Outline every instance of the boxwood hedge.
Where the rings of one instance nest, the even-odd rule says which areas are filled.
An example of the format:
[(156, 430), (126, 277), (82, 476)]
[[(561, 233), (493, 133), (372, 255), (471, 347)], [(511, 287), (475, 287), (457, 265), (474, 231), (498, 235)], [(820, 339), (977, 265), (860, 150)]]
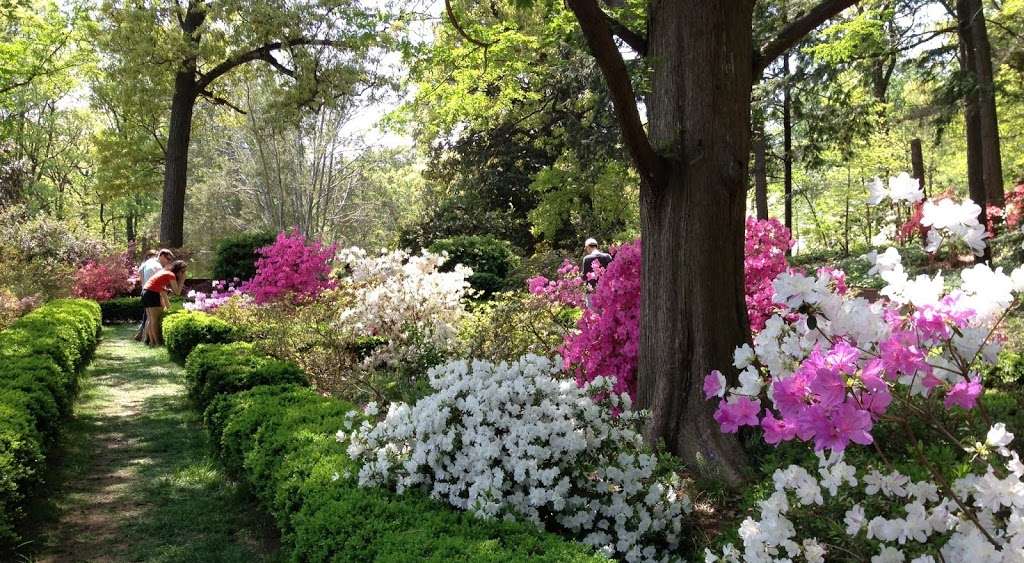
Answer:
[(24, 511), (24, 500), (40, 488), (42, 471), (47, 455), (56, 441), (62, 421), (70, 412), (77, 385), (77, 374), (90, 358), (98, 342), (101, 319), (100, 308), (95, 302), (81, 300), (60, 300), (51, 302), (20, 319), (0, 334), (0, 554), (11, 552), (18, 541), (16, 526)]
[(206, 343), (215, 344), (228, 343), (234, 340), (234, 328), (226, 322), (207, 313), (191, 311), (181, 311), (165, 316), (162, 323), (164, 340), (171, 359), (179, 363), (184, 363), (189, 355), (196, 346)]
[(339, 400), (323, 397), (306, 388), (286, 386), (263, 386), (233, 395), (220, 395), (209, 405), (204, 416), (210, 435), (228, 472), (247, 485), (273, 515), (291, 552), (292, 562), (386, 561), (576, 562), (605, 560), (583, 545), (538, 530), (530, 524), (479, 520), (467, 513), (456, 511), (413, 490), (399, 495), (383, 489), (358, 487), (356, 480), (357, 467), (334, 437), (353, 406)]
[(287, 384), (307, 385), (308, 381), (304, 372), (293, 363), (280, 360), (257, 353), (252, 344), (243, 342), (227, 344), (199, 344), (188, 357), (186, 363), (186, 383), (190, 397), (202, 411), (216, 395), (235, 393), (262, 385)]

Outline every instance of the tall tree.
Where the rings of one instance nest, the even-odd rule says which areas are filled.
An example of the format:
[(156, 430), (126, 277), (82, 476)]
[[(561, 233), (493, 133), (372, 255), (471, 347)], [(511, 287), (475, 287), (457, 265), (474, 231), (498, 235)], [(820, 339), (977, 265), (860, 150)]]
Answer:
[(679, 0), (675, 2), (652, 1), (647, 3), (647, 33), (638, 52), (646, 53), (650, 66), (650, 95), (646, 102), (649, 125), (643, 126), (631, 77), (614, 37), (641, 44), (636, 32), (627, 32), (593, 0), (567, 0), (607, 81), (625, 143), (641, 178), (641, 225), (644, 242), (638, 404), (653, 411), (646, 435), (651, 442), (662, 442), (689, 463), (710, 462), (729, 480), (739, 481), (745, 457), (737, 439), (721, 432), (712, 419), (713, 407), (702, 398), (701, 381), (710, 370), (730, 365), (733, 348), (750, 339), (744, 298), (743, 273), (745, 199), (750, 147), (750, 106), (752, 85), (765, 66), (783, 54), (820, 25), (857, 0), (826, 0), (795, 18), (761, 48), (755, 49), (752, 36), (753, 0)]
[[(251, 63), (260, 63), (280, 76), (281, 96), (297, 106), (313, 105), (349, 94), (356, 84), (366, 80), (366, 59), (383, 18), (362, 8), (356, 0), (332, 0), (321, 2), (290, 0), (268, 4), (231, 0), (189, 0), (185, 2), (145, 4), (109, 0), (104, 6), (105, 23), (112, 29), (110, 46), (123, 66), (145, 69), (134, 76), (161, 84), (162, 91), (170, 100), (167, 115), (160, 239), (163, 244), (174, 247), (183, 245), (183, 225), (188, 177), (188, 156), (196, 104), (201, 100), (238, 110), (240, 106), (223, 95), (223, 85)], [(162, 67), (168, 74), (163, 80), (155, 70)]]
[(995, 86), (991, 49), (982, 0), (962, 0), (957, 3), (958, 19), (961, 27), (967, 26), (972, 44), (974, 62), (973, 73), (977, 90), (976, 94), (981, 150), (982, 175), (985, 186), (985, 194), (989, 204), (1001, 207), (1004, 202), (1001, 150), (996, 107)]

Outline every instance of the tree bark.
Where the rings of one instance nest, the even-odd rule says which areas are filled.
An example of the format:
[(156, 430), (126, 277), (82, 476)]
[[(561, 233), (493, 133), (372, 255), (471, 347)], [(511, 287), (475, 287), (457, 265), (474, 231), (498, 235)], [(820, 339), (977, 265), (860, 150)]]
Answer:
[(649, 14), (649, 49), (653, 66), (649, 109), (651, 144), (668, 157), (664, 173), (641, 186), (641, 226), (643, 234), (643, 285), (638, 383), (638, 405), (653, 412), (646, 438), (652, 443), (663, 441), (667, 448), (700, 469), (716, 471), (729, 482), (739, 483), (746, 458), (736, 436), (722, 433), (712, 417), (716, 405), (704, 399), (701, 389), (704, 376), (711, 370), (730, 367), (734, 348), (750, 339), (743, 287), (744, 224), (750, 141), (750, 112), (753, 60), (751, 29), (752, 3), (748, 0), (721, 2), (682, 0), (675, 2), (652, 2)]
[(913, 138), (910, 143), (911, 153), (911, 160), (913, 177), (918, 180), (919, 186), (926, 198), (927, 194), (925, 175), (925, 169), (923, 157), (922, 143), (919, 138)]
[[(972, 86), (967, 92), (964, 99), (964, 110), (967, 156), (968, 185), (970, 198), (980, 206), (979, 222), (983, 225), (987, 225), (987, 192), (984, 174), (984, 162), (978, 89)], [(974, 40), (970, 25), (970, 0), (958, 0), (956, 5), (958, 20), (959, 54), (961, 69), (972, 81), (977, 76)], [(986, 246), (986, 255), (981, 260), (986, 262), (991, 250)]]
[[(992, 205), (1002, 207), (1004, 203), (1004, 195), (1000, 141), (997, 116), (992, 58), (983, 5), (981, 0), (965, 0), (966, 13), (961, 16), (961, 24), (969, 24), (971, 37), (973, 41), (978, 110), (981, 140), (983, 175), (986, 191), (987, 201)], [(968, 21), (962, 21), (966, 17)]]
[(789, 55), (783, 57), (783, 113), (784, 153), (783, 157), (784, 167), (784, 198), (785, 202), (784, 213), (784, 226), (792, 232), (793, 228), (793, 199), (792, 166), (793, 162), (792, 153), (792, 109)]
[(759, 220), (768, 220), (769, 214), (767, 196), (767, 177), (766, 144), (764, 124), (763, 118), (758, 118), (755, 122), (755, 129), (752, 140), (754, 148), (754, 169), (755, 199), (756, 215)]
[(179, 248), (185, 243), (183, 230), (187, 180), (188, 156), (194, 109), (200, 90), (197, 81), (197, 55), (200, 38), (197, 31), (205, 19), (205, 10), (190, 1), (188, 9), (180, 24), (183, 37), (193, 48), (176, 73), (170, 113), (168, 137), (166, 145), (164, 183), (160, 229), (160, 242), (164, 247)]

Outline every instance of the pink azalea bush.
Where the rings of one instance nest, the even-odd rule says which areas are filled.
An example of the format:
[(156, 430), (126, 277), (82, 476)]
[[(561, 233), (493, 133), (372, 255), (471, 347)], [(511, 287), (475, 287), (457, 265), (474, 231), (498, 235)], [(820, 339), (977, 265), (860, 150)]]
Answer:
[(301, 301), (315, 297), (325, 290), (335, 286), (330, 277), (332, 260), (336, 251), (335, 245), (325, 246), (319, 241), (308, 242), (296, 229), (289, 233), (283, 232), (279, 233), (274, 243), (257, 251), (260, 257), (256, 263), (257, 274), (239, 289), (250, 295), (257, 304), (262, 304), (287, 299)]
[[(641, 241), (636, 241), (611, 249), (614, 259), (605, 271), (597, 271), (598, 285), (590, 294), (590, 307), (583, 307), (589, 285), (583, 280), (577, 267), (567, 260), (559, 270), (557, 279), (551, 280), (539, 275), (527, 281), (529, 291), (552, 302), (583, 309), (583, 313), (577, 324), (577, 331), (567, 336), (561, 350), (565, 364), (581, 385), (599, 376), (609, 376), (615, 381), (614, 392), (635, 395), (639, 337), (641, 274)], [(794, 243), (789, 231), (775, 219), (761, 221), (748, 217), (745, 242), (745, 287), (748, 312), (753, 330), (759, 331), (778, 306), (772, 300), (772, 280), (788, 268), (786, 253)], [(845, 280), (836, 272), (836, 278), (845, 291)]]
[(1024, 267), (1008, 276), (981, 264), (961, 272), (961, 287), (945, 295), (942, 275), (909, 277), (903, 269), (897, 252), (891, 248), (884, 256), (874, 256), (876, 270), (888, 284), (881, 292), (888, 299), (873, 303), (861, 298), (844, 295), (836, 278), (826, 270), (814, 278), (793, 272), (780, 275), (774, 283), (774, 299), (782, 308), (755, 337), (753, 349), (746, 345), (736, 350), (733, 367), (739, 371), (738, 386), (726, 389), (726, 378), (717, 370), (705, 377), (705, 397), (719, 401), (715, 417), (724, 432), (733, 433), (743, 426), (761, 427), (766, 443), (773, 444), (796, 439), (814, 444), (814, 449), (841, 452), (850, 444), (872, 445), (872, 428), (881, 418), (894, 416), (890, 408), (898, 404), (900, 413), (915, 412), (917, 402), (939, 401), (945, 408), (974, 409), (983, 390), (978, 362), (994, 362), (1000, 343), (993, 335), (1005, 310), (1015, 302), (1013, 293), (1024, 289)]
[(129, 254), (125, 253), (99, 260), (87, 262), (75, 272), (72, 290), (73, 295), (77, 297), (98, 300), (108, 300), (131, 292), (137, 279), (134, 267), (131, 263)]

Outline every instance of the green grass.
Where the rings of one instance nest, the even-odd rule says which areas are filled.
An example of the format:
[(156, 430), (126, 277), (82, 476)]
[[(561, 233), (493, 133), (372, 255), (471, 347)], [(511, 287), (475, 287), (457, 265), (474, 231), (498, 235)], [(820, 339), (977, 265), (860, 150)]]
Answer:
[(86, 375), (74, 418), (68, 425), (63, 452), (49, 481), (54, 489), (48, 504), (36, 508), (37, 541), (25, 546), (27, 561), (247, 562), (278, 561), (276, 532), (272, 523), (246, 493), (225, 477), (213, 457), (198, 417), (186, 402), (182, 369), (170, 361), (164, 349), (149, 349), (131, 340), (134, 326), (104, 328), (104, 339)]

